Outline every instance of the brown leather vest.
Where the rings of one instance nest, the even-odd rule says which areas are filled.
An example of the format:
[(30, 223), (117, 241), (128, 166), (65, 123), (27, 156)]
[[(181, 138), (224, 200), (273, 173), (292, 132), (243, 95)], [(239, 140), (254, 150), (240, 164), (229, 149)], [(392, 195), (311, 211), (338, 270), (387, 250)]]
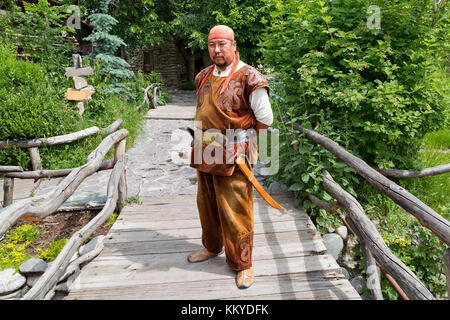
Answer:
[[(220, 95), (220, 90), (226, 78), (215, 76), (211, 72), (197, 95), (197, 106), (195, 118), (195, 124), (202, 124), (197, 129), (204, 131), (211, 129), (216, 129), (225, 134), (227, 129), (248, 129), (256, 126), (256, 119), (250, 106), (249, 99), (251, 93), (259, 88), (266, 87), (269, 93), (268, 83), (264, 76), (254, 68), (248, 65), (244, 65), (233, 74), (226, 90)], [(204, 157), (206, 145), (199, 140), (194, 140), (193, 148), (191, 154), (191, 161), (190, 166), (203, 172), (220, 175), (229, 176), (233, 174), (236, 165), (227, 163), (227, 156), (224, 147), (211, 151), (211, 146), (206, 150), (211, 156), (215, 157), (215, 152), (219, 152), (223, 155), (221, 163), (216, 162), (208, 164)], [(196, 87), (198, 88), (203, 79), (207, 74), (211, 67), (203, 69), (196, 77), (195, 80)], [(251, 149), (253, 159), (257, 160), (257, 146), (250, 147), (246, 142), (245, 147), (246, 154)], [(196, 151), (198, 155), (193, 159)]]

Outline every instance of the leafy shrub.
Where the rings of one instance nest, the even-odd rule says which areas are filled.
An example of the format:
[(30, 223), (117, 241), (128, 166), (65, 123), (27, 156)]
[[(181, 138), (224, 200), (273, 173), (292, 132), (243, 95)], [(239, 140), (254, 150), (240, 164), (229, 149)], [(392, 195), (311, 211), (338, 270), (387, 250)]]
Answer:
[[(412, 168), (418, 166), (417, 155), (424, 134), (439, 127), (444, 122), (445, 106), (441, 89), (428, 80), (435, 64), (429, 57), (427, 42), (432, 32), (423, 16), (427, 7), (405, 6), (396, 2), (355, 0), (287, 2), (275, 0), (269, 2), (273, 7), (272, 16), (274, 23), (268, 29), (263, 45), (266, 65), (273, 68), (277, 80), (272, 85), (274, 111), (282, 116), (325, 135), (368, 163), (384, 167)], [(354, 195), (359, 182), (358, 175), (339, 162), (322, 147), (313, 145), (300, 134), (283, 123), (275, 123), (281, 129), (280, 146), (280, 172), (272, 178), (286, 183), (307, 210), (314, 206), (306, 198), (306, 191), (326, 199), (330, 198), (321, 187), (321, 169), (326, 168), (344, 188)], [(368, 5), (379, 4), (382, 12), (382, 28), (370, 30), (366, 25)], [(329, 223), (319, 220), (318, 225)]]
[(158, 104), (163, 105), (171, 101), (166, 89), (164, 85), (164, 81), (159, 75), (159, 74), (154, 71), (148, 74), (144, 74), (140, 69), (131, 81), (128, 82), (127, 85), (131, 90), (130, 97), (135, 101), (141, 103), (143, 100), (143, 93), (142, 88), (145, 89), (150, 85), (154, 83), (159, 83), (161, 88), (161, 96), (158, 97)]
[(14, 229), (9, 233), (5, 236), (6, 241), (7, 241), (14, 244), (25, 241), (33, 241), (40, 236), (42, 232), (38, 230), (36, 226), (28, 224), (24, 224), (24, 225), (18, 227)]
[[(401, 169), (423, 168), (449, 162), (435, 155), (419, 154), (424, 135), (448, 124), (448, 98), (445, 93), (448, 83), (445, 54), (448, 43), (443, 36), (445, 27), (430, 28), (432, 10), (430, 3), (420, 0), (409, 2), (343, 0), (290, 2), (271, 0), (273, 23), (268, 29), (263, 46), (266, 66), (272, 68), (275, 79), (271, 82), (272, 104), (275, 113), (325, 135), (370, 164)], [(303, 204), (320, 231), (324, 232), (327, 227), (338, 223), (337, 218), (314, 206), (306, 197), (307, 191), (326, 201), (333, 200), (322, 188), (322, 169), (327, 169), (341, 186), (359, 199), (370, 219), (379, 223), (378, 228), (391, 250), (414, 271), (433, 294), (442, 294), (445, 290), (445, 281), (443, 277), (442, 252), (444, 248), (437, 237), (389, 199), (382, 195), (344, 164), (340, 162), (321, 146), (314, 145), (301, 134), (283, 122), (273, 124), (280, 129), (280, 171), (269, 179), (285, 182), (296, 195), (296, 204)], [(450, 220), (448, 198), (448, 174), (397, 182)], [(370, 29), (366, 26), (368, 5), (378, 5), (381, 10), (381, 29)], [(394, 299), (398, 296), (384, 278), (382, 284), (384, 297)], [(438, 163), (429, 163), (431, 158), (440, 159)], [(442, 21), (448, 21), (447, 13)], [(360, 269), (365, 269), (361, 260)]]
[(50, 262), (54, 260), (58, 255), (65, 245), (67, 243), (68, 239), (64, 238), (62, 239), (56, 240), (51, 243), (48, 249), (44, 250), (38, 248), (37, 251), (39, 254), (38, 258), (40, 258), (47, 262)]
[(51, 3), (46, 0), (39, 0), (34, 3), (12, 0), (2, 1), (7, 10), (0, 14), (0, 32), (2, 35), (0, 42), (4, 42), (11, 43), (23, 50), (32, 61), (39, 62), (46, 70), (50, 71), (57, 72), (71, 53), (75, 53), (74, 44), (65, 37), (70, 33), (75, 31), (67, 28), (66, 24), (66, 20), (69, 15), (68, 10), (68, 4), (59, 4)]
[(25, 252), (25, 249), (36, 239), (42, 234), (35, 225), (25, 224), (11, 230), (0, 243), (0, 270), (7, 268), (17, 268), (25, 261), (31, 258), (31, 256)]
[[(23, 140), (35, 138), (49, 137), (67, 133), (78, 127), (76, 108), (71, 106), (63, 99), (65, 88), (61, 86), (53, 86), (48, 77), (46, 70), (38, 64), (28, 61), (23, 61), (16, 58), (14, 50), (10, 46), (0, 45), (0, 58), (2, 62), (0, 66), (0, 120), (0, 140)], [(9, 164), (27, 167), (29, 159), (25, 151), (9, 146), (0, 153), (0, 163), (5, 165)]]

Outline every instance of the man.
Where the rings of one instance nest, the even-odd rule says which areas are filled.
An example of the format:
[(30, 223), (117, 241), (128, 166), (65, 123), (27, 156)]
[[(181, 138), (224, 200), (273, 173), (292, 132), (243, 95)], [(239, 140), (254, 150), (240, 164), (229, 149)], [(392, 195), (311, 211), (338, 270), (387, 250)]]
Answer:
[[(197, 90), (197, 107), (195, 121), (197, 130), (201, 130), (194, 140), (190, 166), (197, 169), (198, 181), (197, 203), (202, 229), (202, 242), (205, 248), (191, 253), (188, 257), (188, 262), (199, 262), (217, 256), (225, 246), (226, 263), (237, 272), (236, 283), (239, 288), (247, 288), (252, 285), (254, 277), (252, 264), (253, 230), (254, 221), (253, 214), (253, 187), (247, 178), (233, 160), (239, 152), (255, 160), (249, 164), (252, 169), (257, 157), (257, 147), (246, 139), (234, 144), (223, 136), (231, 130), (245, 130), (254, 128), (257, 132), (262, 129), (266, 129), (273, 123), (273, 116), (269, 99), (269, 85), (263, 75), (254, 68), (240, 61), (233, 30), (227, 26), (219, 25), (211, 29), (208, 38), (208, 48), (210, 57), (214, 65), (203, 70), (196, 76), (195, 83)], [(217, 156), (224, 161), (206, 161), (205, 156), (213, 141), (218, 149), (212, 152), (214, 159), (218, 160)], [(218, 130), (223, 139), (220, 143), (205, 134), (212, 129)], [(226, 141), (227, 151), (223, 151)]]

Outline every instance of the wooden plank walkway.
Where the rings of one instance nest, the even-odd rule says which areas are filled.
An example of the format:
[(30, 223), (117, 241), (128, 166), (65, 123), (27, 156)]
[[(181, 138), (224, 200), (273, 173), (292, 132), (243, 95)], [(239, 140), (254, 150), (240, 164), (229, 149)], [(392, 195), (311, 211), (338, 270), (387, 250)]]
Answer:
[(145, 117), (147, 119), (153, 119), (176, 120), (193, 120), (195, 116), (195, 106), (183, 106), (173, 105), (167, 104), (169, 105), (159, 106), (157, 109), (149, 109)]
[(105, 239), (105, 247), (99, 256), (82, 268), (80, 275), (74, 282), (72, 290), (64, 299), (94, 299), (98, 300), (119, 299), (151, 300), (180, 299), (196, 300), (201, 299), (360, 299), (359, 295), (343, 275), (339, 266), (331, 255), (326, 254), (326, 250), (320, 235), (306, 213), (294, 208), (292, 195), (278, 194), (273, 197), (288, 210), (283, 213), (270, 207), (255, 193), (255, 223), (253, 261), (253, 266), (255, 273), (255, 282), (249, 289), (241, 290), (235, 286), (235, 272), (226, 265), (224, 253), (213, 259), (198, 263), (187, 263), (187, 253), (201, 248), (201, 229), (197, 212), (195, 195), (184, 195), (156, 198), (142, 198), (142, 204), (125, 207)]

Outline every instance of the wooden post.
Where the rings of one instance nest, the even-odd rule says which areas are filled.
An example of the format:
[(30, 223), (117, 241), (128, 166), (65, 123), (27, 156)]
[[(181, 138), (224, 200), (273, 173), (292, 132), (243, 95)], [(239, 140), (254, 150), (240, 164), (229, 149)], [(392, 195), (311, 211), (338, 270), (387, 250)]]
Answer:
[(82, 60), (80, 55), (78, 54), (72, 54), (73, 62), (73, 66), (76, 68), (82, 68)]
[(27, 149), (30, 155), (31, 159), (31, 163), (33, 171), (35, 171), (42, 170), (41, 163), (41, 161), (39, 151), (37, 147), (33, 147)]
[[(118, 191), (118, 198), (117, 205), (119, 213), (123, 208), (124, 206), (124, 204), (123, 204), (127, 197), (127, 192), (126, 171), (126, 166), (125, 166), (120, 178), (119, 182)], [(117, 163), (118, 159), (119, 159), (125, 154), (126, 144), (126, 139), (124, 139), (119, 142), (115, 144), (114, 162)]]
[(344, 223), (349, 226), (352, 233), (358, 236), (362, 252), (365, 261), (367, 277), (367, 284), (375, 300), (383, 300), (381, 289), (380, 276), (377, 269), (376, 261), (370, 251), (367, 243), (365, 239), (359, 234), (358, 229), (349, 215), (343, 218)]
[(391, 285), (403, 300), (410, 300), (409, 298), (398, 284), (392, 276), (385, 272), (383, 272), (384, 275)]
[(12, 204), (13, 200), (14, 182), (14, 178), (4, 177), (4, 186), (3, 184), (4, 192), (4, 197), (3, 206), (4, 208)]
[(448, 300), (450, 300), (450, 248), (448, 248), (444, 250), (443, 255), (444, 263), (445, 267), (446, 281), (447, 288)]

